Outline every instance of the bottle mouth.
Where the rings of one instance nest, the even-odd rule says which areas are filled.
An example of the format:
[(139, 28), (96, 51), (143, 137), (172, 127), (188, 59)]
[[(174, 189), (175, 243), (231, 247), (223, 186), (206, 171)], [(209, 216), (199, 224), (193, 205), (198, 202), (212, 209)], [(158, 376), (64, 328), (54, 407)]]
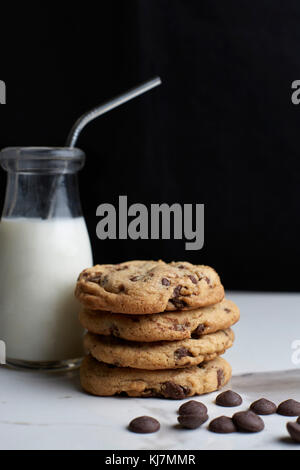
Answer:
[(23, 173), (73, 173), (78, 171), (83, 167), (85, 160), (85, 154), (80, 148), (62, 147), (6, 147), (0, 153), (0, 165), (7, 171), (11, 171)]

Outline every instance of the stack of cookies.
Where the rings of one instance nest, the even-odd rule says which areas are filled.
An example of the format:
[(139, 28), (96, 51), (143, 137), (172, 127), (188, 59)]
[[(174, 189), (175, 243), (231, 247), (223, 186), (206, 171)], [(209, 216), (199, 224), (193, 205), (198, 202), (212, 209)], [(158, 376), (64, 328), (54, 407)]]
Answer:
[(84, 339), (85, 347), (89, 354), (84, 358), (81, 368), (81, 384), (86, 391), (95, 395), (106, 396), (121, 394), (136, 397), (161, 397), (179, 399), (198, 394), (207, 393), (218, 389), (228, 382), (231, 376), (231, 366), (220, 356), (233, 345), (234, 335), (230, 327), (239, 320), (239, 309), (232, 301), (224, 299), (224, 289), (216, 272), (208, 266), (196, 266), (186, 262), (140, 261), (131, 261), (115, 265), (98, 265), (83, 271), (80, 275), (77, 283), (75, 295), (84, 306), (80, 314), (80, 322), (87, 331)]

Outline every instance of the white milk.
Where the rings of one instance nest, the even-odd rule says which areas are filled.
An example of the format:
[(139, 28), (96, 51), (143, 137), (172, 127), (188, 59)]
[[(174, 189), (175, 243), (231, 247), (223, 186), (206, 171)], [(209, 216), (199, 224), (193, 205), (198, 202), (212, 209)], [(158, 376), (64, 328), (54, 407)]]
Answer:
[(75, 281), (82, 269), (92, 266), (92, 256), (89, 238), (84, 219), (79, 218), (58, 218), (49, 220), (18, 218), (3, 218), (0, 224), (0, 339), (6, 342), (7, 358), (31, 361), (58, 361), (80, 357), (82, 353), (82, 330), (78, 322), (79, 305), (74, 296)]

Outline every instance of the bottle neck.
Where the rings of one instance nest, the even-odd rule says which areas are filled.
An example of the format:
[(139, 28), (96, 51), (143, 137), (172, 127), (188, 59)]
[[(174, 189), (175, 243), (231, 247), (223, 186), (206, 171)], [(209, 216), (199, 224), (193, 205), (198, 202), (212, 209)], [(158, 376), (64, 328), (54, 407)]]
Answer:
[(80, 217), (82, 214), (79, 195), (77, 173), (55, 174), (21, 173), (9, 171), (7, 175), (7, 183), (5, 200), (2, 217), (20, 217), (48, 219), (58, 217)]

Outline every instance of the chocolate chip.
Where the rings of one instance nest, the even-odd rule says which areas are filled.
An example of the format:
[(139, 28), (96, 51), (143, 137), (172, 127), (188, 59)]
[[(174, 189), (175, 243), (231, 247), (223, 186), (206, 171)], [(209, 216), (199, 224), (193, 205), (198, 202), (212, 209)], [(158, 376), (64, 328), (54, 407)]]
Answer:
[(240, 395), (230, 389), (219, 394), (216, 398), (216, 404), (220, 406), (227, 407), (232, 407), (241, 405), (242, 401), (242, 399)]
[(211, 432), (220, 433), (230, 433), (238, 431), (233, 421), (230, 417), (224, 416), (220, 416), (211, 421), (208, 428)]
[(189, 393), (190, 392), (189, 388), (180, 386), (174, 383), (169, 381), (162, 384), (162, 393), (165, 398), (178, 399), (182, 399), (186, 397)]
[(145, 389), (143, 393), (143, 397), (155, 397), (157, 394), (155, 390), (153, 389)]
[(254, 412), (259, 415), (267, 415), (271, 414), (276, 413), (277, 407), (274, 403), (264, 398), (261, 398), (251, 404), (250, 409)]
[(191, 281), (195, 284), (199, 283), (198, 282), (196, 278), (194, 277), (196, 276), (190, 275), (188, 276)]
[(217, 377), (218, 389), (223, 384), (224, 378), (224, 373), (222, 369), (218, 369), (217, 372)]
[(170, 302), (175, 306), (176, 306), (177, 309), (181, 309), (185, 307), (186, 305), (186, 304), (183, 300), (179, 300), (175, 298), (171, 299), (170, 298)]
[(118, 286), (119, 293), (120, 292), (124, 292), (125, 290), (125, 286), (122, 284)]
[(238, 430), (242, 431), (253, 432), (258, 432), (264, 429), (264, 423), (262, 419), (258, 415), (251, 411), (242, 411), (234, 414), (232, 418), (234, 423), (238, 429)]
[(182, 359), (180, 358), (188, 356), (192, 357), (193, 356), (187, 348), (183, 347), (182, 347), (175, 350), (174, 355), (176, 359)]
[(104, 286), (108, 281), (108, 275), (106, 275), (102, 278), (101, 278), (100, 282), (101, 286)]
[(182, 427), (190, 429), (194, 429), (199, 427), (202, 424), (208, 420), (208, 415), (206, 414), (187, 414), (185, 415), (181, 415), (177, 418)]
[(300, 414), (300, 404), (299, 402), (292, 399), (288, 399), (280, 404), (277, 409), (277, 413), (284, 416), (299, 416)]
[(162, 281), (162, 285), (167, 286), (171, 285), (170, 284), (170, 281), (166, 278), (162, 278), (161, 283)]
[(196, 339), (200, 338), (203, 334), (205, 330), (205, 325), (203, 324), (199, 324), (196, 329), (192, 332), (191, 337), (195, 339)]
[(140, 276), (134, 276), (130, 278), (130, 281), (135, 282), (139, 280), (140, 278)]
[(128, 269), (128, 266), (126, 265), (124, 266), (116, 267), (116, 271), (120, 271)]
[(297, 420), (297, 423), (300, 424), (300, 415)]
[(178, 411), (181, 415), (197, 414), (206, 415), (208, 411), (206, 406), (202, 403), (195, 400), (191, 400), (181, 405)]
[(160, 422), (155, 419), (151, 417), (147, 416), (142, 416), (134, 419), (130, 422), (129, 426), (129, 430), (136, 433), (150, 433), (157, 432), (160, 428)]
[(178, 269), (184, 269), (186, 267), (182, 265), (180, 265), (179, 264)]
[(232, 311), (230, 309), (226, 308), (224, 308), (224, 310), (226, 313), (230, 313)]
[(116, 325), (112, 325), (109, 329), (111, 335), (117, 337), (121, 336), (120, 335), (120, 333), (118, 327)]
[(102, 276), (102, 273), (99, 274), (90, 276), (91, 277), (86, 278), (87, 283), (88, 282), (92, 282), (98, 284), (99, 284), (100, 281)]
[(208, 283), (206, 284), (210, 284), (210, 279), (206, 276), (205, 275), (204, 280)]
[(179, 285), (175, 287), (173, 292), (173, 296), (176, 298), (177, 297), (181, 294), (180, 293), (182, 287), (183, 286)]
[(300, 443), (300, 427), (299, 420), (296, 421), (298, 422), (288, 422), (286, 426), (287, 426), (287, 429), (292, 439), (296, 442)]

